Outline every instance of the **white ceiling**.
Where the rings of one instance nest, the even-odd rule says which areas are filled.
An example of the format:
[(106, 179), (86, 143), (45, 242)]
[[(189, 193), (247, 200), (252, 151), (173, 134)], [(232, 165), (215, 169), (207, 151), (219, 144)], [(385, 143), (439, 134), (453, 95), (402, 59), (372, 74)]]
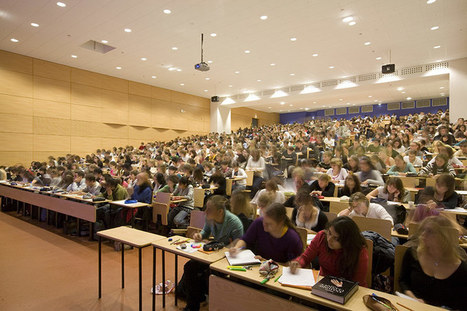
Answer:
[[(389, 62), (388, 51), (392, 52), (392, 61), (397, 68), (467, 57), (467, 0), (438, 0), (429, 5), (426, 0), (296, 0), (292, 1), (276, 0), (170, 0), (62, 0), (67, 6), (63, 8), (56, 5), (56, 0), (0, 0), (0, 49), (97, 72), (205, 97), (241, 94), (247, 91), (257, 91), (381, 71), (381, 65)], [(333, 106), (371, 103), (375, 100), (386, 102), (402, 100), (409, 96), (415, 99), (440, 96), (441, 92), (449, 94), (448, 74), (426, 78), (409, 78), (395, 83), (369, 84), (349, 89), (324, 92), (242, 104), (259, 110), (280, 112), (297, 111), (301, 108), (319, 109), (323, 106)], [(105, 40), (116, 49), (104, 55), (83, 49), (79, 46), (90, 39), (98, 41)], [(200, 33), (205, 33), (205, 61), (212, 61), (210, 72), (196, 72), (192, 66), (200, 61)], [(341, 21), (346, 16), (354, 16), (357, 25), (351, 26)], [(405, 94), (395, 89), (403, 85)], [(163, 9), (170, 9), (172, 14), (164, 14)], [(173, 66), (182, 71), (168, 71)], [(125, 33), (124, 28), (130, 28), (133, 32)], [(263, 15), (269, 16), (265, 21), (259, 18)], [(39, 24), (37, 28), (30, 26), (32, 22)], [(439, 30), (429, 30), (433, 26), (439, 26)], [(15, 37), (19, 42), (10, 42)]]

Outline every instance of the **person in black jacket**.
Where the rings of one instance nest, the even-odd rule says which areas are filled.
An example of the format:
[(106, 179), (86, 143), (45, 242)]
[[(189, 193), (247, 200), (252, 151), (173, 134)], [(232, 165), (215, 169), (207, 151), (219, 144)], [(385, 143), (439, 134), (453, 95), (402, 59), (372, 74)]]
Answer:
[[(311, 195), (317, 196), (332, 197), (334, 196), (335, 188), (335, 184), (331, 182), (331, 178), (329, 175), (325, 174), (321, 174), (318, 179), (319, 180), (316, 180), (310, 184)], [(321, 202), (323, 206), (323, 211), (324, 211), (328, 212), (330, 203), (328, 202)]]
[(452, 209), (458, 206), (459, 199), (459, 195), (454, 191), (455, 185), (455, 178), (448, 174), (441, 174), (436, 180), (435, 187), (427, 187), (421, 192), (419, 196), (419, 200), (423, 197), (431, 197), (432, 195), (432, 200), (428, 200), (426, 203), (428, 204), (433, 202), (443, 206), (447, 209)]
[[(295, 168), (292, 173), (292, 176), (297, 193), (301, 190), (303, 189), (307, 191), (309, 194), (311, 191), (310, 186), (305, 180), (304, 173), (303, 169), (299, 168)], [(285, 207), (296, 207), (295, 202), (295, 195), (292, 196), (288, 198), (284, 204)]]
[(318, 232), (325, 229), (328, 219), (326, 215), (316, 206), (314, 199), (306, 190), (300, 190), (295, 197), (295, 203), (298, 208), (294, 208), (292, 215), (292, 223), (298, 227), (306, 228), (313, 231)]

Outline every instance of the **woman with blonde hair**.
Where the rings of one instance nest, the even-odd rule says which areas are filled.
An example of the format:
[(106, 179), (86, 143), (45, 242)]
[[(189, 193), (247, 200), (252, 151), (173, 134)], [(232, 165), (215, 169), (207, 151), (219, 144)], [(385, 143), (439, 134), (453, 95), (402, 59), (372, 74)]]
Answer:
[(331, 168), (325, 173), (330, 176), (331, 176), (333, 182), (337, 182), (338, 183), (342, 181), (344, 181), (348, 174), (347, 170), (343, 168), (343, 161), (339, 158), (333, 158), (330, 163), (331, 164)]
[(237, 216), (241, 221), (243, 225), (244, 233), (246, 231), (253, 220), (252, 218), (253, 210), (250, 203), (249, 195), (241, 190), (237, 190), (232, 193), (230, 200), (230, 206), (231, 212)]
[(465, 252), (459, 245), (459, 227), (446, 217), (440, 215), (428, 217), (421, 223), (417, 232), (407, 245), (411, 248), (406, 251), (403, 260), (401, 274), (398, 281), (400, 285), (402, 292), (411, 297), (420, 301), (428, 304), (462, 310), (465, 309), (465, 293), (467, 293), (467, 256)]

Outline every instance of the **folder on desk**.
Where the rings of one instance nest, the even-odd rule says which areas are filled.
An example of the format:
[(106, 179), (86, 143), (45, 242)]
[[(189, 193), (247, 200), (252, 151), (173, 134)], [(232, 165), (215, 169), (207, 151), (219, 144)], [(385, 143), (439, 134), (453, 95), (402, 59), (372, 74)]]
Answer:
[(231, 256), (229, 252), (225, 252), (225, 254), (230, 266), (239, 266), (257, 264), (261, 264), (260, 260), (255, 258), (255, 254), (250, 250), (246, 249), (239, 252), (235, 257)]

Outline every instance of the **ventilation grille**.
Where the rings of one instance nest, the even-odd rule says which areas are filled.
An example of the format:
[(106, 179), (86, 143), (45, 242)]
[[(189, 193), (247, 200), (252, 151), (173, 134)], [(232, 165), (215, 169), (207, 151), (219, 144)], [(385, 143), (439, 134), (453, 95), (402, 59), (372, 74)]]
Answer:
[(401, 75), (409, 75), (423, 72), (423, 66), (419, 65), (419, 66), (406, 67), (401, 69)]
[(366, 113), (373, 112), (373, 106), (371, 105), (366, 105), (368, 106), (363, 106), (361, 107), (361, 111), (362, 113)]
[(337, 86), (336, 85), (338, 84), (338, 80), (327, 80), (329, 81), (325, 81), (321, 82), (321, 87)]
[(325, 116), (333, 116), (334, 114), (334, 109), (325, 109)]
[(434, 98), (436, 99), (432, 99), (432, 106), (435, 107), (442, 106), (446, 106), (447, 104), (447, 98)]
[(386, 77), (393, 77), (391, 76), (397, 77), (398, 75), (398, 69), (397, 71), (396, 69), (394, 73), (386, 74), (381, 73), (377, 74), (379, 75), (379, 78)]
[(349, 107), (348, 109), (348, 113), (351, 114), (355, 114), (359, 113), (360, 109), (359, 108), (361, 107)]
[(415, 108), (415, 102), (413, 101), (408, 101), (400, 103), (402, 104), (402, 109), (411, 109)]
[(262, 95), (265, 96), (272, 96), (270, 95), (274, 94), (275, 91), (273, 90), (266, 90), (262, 92)]
[(81, 45), (81, 47), (89, 50), (103, 54), (105, 54), (115, 49), (116, 48), (93, 40), (90, 40)]
[(346, 107), (342, 107), (340, 108), (336, 108), (336, 115), (343, 115), (347, 114), (347, 109)]
[(400, 108), (400, 102), (396, 102), (398, 103), (389, 103), (387, 104), (387, 108), (388, 112), (390, 110), (399, 110)]
[(421, 100), (417, 100), (416, 103), (416, 108), (425, 108), (430, 107), (430, 100), (428, 99), (425, 99)]
[(367, 74), (363, 74), (358, 76), (358, 81), (365, 81), (376, 80), (377, 78), (377, 73), (371, 73)]
[(304, 87), (303, 85), (295, 85), (290, 87), (290, 91), (293, 92), (301, 91), (305, 88)]
[(428, 71), (440, 69), (447, 69), (448, 67), (448, 62), (438, 62), (440, 63), (429, 64), (425, 65), (425, 71)]

